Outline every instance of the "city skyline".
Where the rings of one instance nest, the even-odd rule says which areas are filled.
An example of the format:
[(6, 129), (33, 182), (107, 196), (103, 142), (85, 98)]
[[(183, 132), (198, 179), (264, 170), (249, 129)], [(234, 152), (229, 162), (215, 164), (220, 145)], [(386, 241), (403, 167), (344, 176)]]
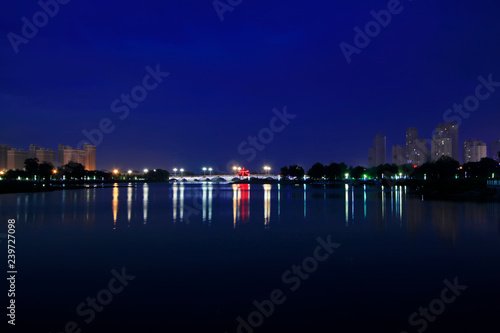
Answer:
[[(434, 162), (442, 156), (450, 156), (462, 164), (470, 162), (477, 162), (486, 157), (499, 161), (500, 139), (491, 141), (488, 145), (484, 140), (472, 139), (460, 139), (458, 123), (453, 122), (438, 124), (433, 132), (433, 139), (420, 138), (417, 127), (409, 127), (405, 133), (405, 145), (394, 145), (391, 150), (387, 150), (387, 137), (380, 132), (376, 135), (369, 150), (367, 162), (359, 165), (370, 168), (386, 163), (399, 165), (410, 164), (421, 166), (428, 162)], [(117, 170), (144, 170), (148, 168), (134, 168), (129, 165), (121, 165), (115, 164), (109, 169), (96, 167), (96, 146), (84, 143), (81, 149), (75, 149), (70, 146), (59, 144), (57, 151), (32, 144), (27, 151), (4, 144), (0, 144), (0, 170), (12, 168), (13, 162), (18, 166), (24, 165), (24, 158), (38, 158), (40, 163), (45, 162), (51, 163), (56, 167), (60, 167), (70, 162), (81, 163), (88, 170), (105, 170), (110, 171)], [(183, 166), (183, 170), (197, 173), (198, 169), (206, 171), (208, 167), (215, 172), (234, 171), (234, 165), (248, 165), (248, 163), (241, 163), (231, 159), (231, 164), (227, 164), (225, 169), (209, 164), (199, 164), (192, 168)], [(180, 169), (179, 165), (164, 166), (150, 165), (158, 168), (160, 167), (173, 172)], [(269, 161), (252, 168), (252, 170), (265, 170), (269, 167)], [(322, 163), (338, 163), (345, 162), (345, 160), (315, 161)], [(274, 168), (279, 168), (283, 165), (275, 165)], [(13, 156), (17, 156), (15, 162)], [(312, 164), (304, 167), (309, 168)], [(290, 164), (297, 164), (295, 161)]]
[[(270, 161), (277, 165), (299, 164), (310, 165), (318, 161), (342, 161), (354, 165), (366, 165), (366, 151), (377, 132), (386, 133), (388, 147), (403, 143), (399, 139), (410, 125), (418, 128), (422, 137), (431, 138), (435, 124), (460, 119), (460, 131), (464, 138), (480, 137), (485, 143), (498, 139), (500, 95), (497, 90), (500, 79), (500, 65), (496, 59), (500, 46), (492, 42), (500, 25), (495, 15), (496, 4), (489, 2), (471, 5), (467, 1), (421, 2), (402, 3), (403, 10), (360, 52), (352, 54), (348, 63), (340, 45), (344, 42), (352, 46), (356, 27), (363, 27), (374, 19), (370, 11), (380, 12), (387, 4), (365, 1), (341, 4), (321, 1), (305, 12), (301, 3), (289, 2), (285, 11), (279, 4), (241, 4), (233, 13), (226, 12), (222, 23), (211, 3), (126, 3), (118, 13), (112, 4), (91, 1), (84, 3), (72, 2), (65, 6), (26, 43), (18, 44), (16, 53), (8, 37), (0, 45), (4, 68), (0, 89), (0, 106), (6, 116), (0, 126), (0, 142), (15, 146), (27, 146), (32, 143), (45, 147), (56, 147), (61, 141), (75, 148), (92, 134), (100, 154), (97, 167), (106, 170), (121, 164), (139, 170), (150, 165), (197, 167), (200, 163), (223, 169), (233, 159), (253, 169)], [(22, 36), (23, 16), (29, 20), (41, 9), (37, 4), (9, 3), (0, 14), (4, 36), (12, 33)], [(261, 151), (255, 147), (256, 156), (242, 154), (237, 148), (262, 132), (285, 106), (289, 115), (297, 115), (283, 127), (278, 122), (271, 141), (268, 135)], [(470, 98), (481, 83), (480, 105)], [(462, 12), (467, 12), (469, 20), (461, 20)], [(427, 18), (427, 25), (421, 25), (422, 16)], [(448, 27), (436, 34), (438, 26)]]

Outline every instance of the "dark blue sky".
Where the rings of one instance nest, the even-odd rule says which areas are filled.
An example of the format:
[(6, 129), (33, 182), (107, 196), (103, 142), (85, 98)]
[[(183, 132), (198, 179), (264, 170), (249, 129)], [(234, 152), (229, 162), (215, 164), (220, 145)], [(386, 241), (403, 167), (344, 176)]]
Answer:
[[(25, 44), (19, 44), (17, 55), (8, 37), (10, 31), (22, 37), (23, 15), (32, 23), (33, 16), (40, 8), (36, 1), (3, 1), (0, 6), (0, 108), (2, 115), (0, 126), (0, 142), (25, 149), (32, 143), (55, 149), (59, 143), (75, 146), (85, 138), (81, 131), (97, 128), (104, 117), (113, 121), (114, 131), (105, 135), (97, 150), (97, 167), (101, 169), (159, 167), (170, 169), (180, 167), (195, 171), (206, 165), (223, 170), (231, 159), (253, 170), (269, 163), (275, 170), (285, 164), (296, 163), (309, 167), (316, 161), (367, 165), (368, 150), (376, 133), (385, 132), (388, 138), (388, 159), (391, 144), (404, 144), (406, 128), (416, 126), (422, 137), (430, 138), (433, 128), (440, 123), (446, 110), (475, 92), (479, 74), (500, 82), (500, 3), (493, 1), (455, 1), (403, 0), (400, 14), (392, 15), (392, 21), (348, 64), (339, 46), (341, 42), (353, 44), (355, 26), (362, 28), (373, 19), (369, 11), (387, 9), (387, 1), (287, 1), (269, 2), (244, 0), (220, 20), (211, 1), (72, 1), (66, 4)], [(499, 122), (500, 87), (460, 126), (460, 139), (479, 138), (489, 143), (500, 135)], [(148, 66), (155, 67), (169, 74), (124, 120), (109, 107), (113, 101), (142, 83)], [(275, 108), (281, 111), (285, 105), (289, 114), (297, 115), (248, 163), (249, 153), (240, 154), (237, 146), (269, 125)]]

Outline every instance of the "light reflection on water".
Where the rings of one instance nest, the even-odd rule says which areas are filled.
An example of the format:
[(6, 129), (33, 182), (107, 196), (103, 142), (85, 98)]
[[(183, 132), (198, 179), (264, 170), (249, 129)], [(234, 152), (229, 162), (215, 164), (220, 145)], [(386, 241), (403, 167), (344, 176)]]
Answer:
[(98, 226), (112, 228), (141, 224), (193, 224), (222, 226), (230, 224), (233, 229), (247, 224), (260, 225), (264, 228), (272, 228), (274, 223), (288, 223), (315, 222), (327, 220), (333, 223), (344, 221), (346, 227), (362, 224), (369, 225), (380, 230), (396, 226), (414, 235), (429, 229), (442, 238), (455, 241), (469, 230), (498, 234), (500, 215), (498, 203), (422, 201), (420, 197), (410, 195), (407, 188), (399, 186), (388, 188), (356, 187), (346, 184), (343, 189), (309, 185), (305, 186), (258, 184), (186, 184), (182, 183), (166, 184), (129, 184), (114, 184), (112, 188), (94, 188), (37, 193), (0, 195), (0, 217), (15, 214), (19, 223), (40, 224), (60, 224), (66, 226), (83, 225), (89, 228)]

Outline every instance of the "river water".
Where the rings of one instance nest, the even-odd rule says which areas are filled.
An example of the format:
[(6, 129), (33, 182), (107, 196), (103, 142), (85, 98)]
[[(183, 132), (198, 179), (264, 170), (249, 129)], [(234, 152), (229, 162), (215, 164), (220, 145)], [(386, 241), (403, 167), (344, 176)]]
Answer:
[[(428, 201), (409, 193), (405, 187), (383, 188), (240, 184), (131, 184), (111, 187), (37, 193), (0, 195), (0, 217), (4, 234), (8, 218), (16, 221), (16, 327), (19, 331), (72, 332), (270, 332), (497, 332), (500, 306), (500, 210), (498, 203)], [(2, 251), (7, 261), (6, 239), (0, 238)]]

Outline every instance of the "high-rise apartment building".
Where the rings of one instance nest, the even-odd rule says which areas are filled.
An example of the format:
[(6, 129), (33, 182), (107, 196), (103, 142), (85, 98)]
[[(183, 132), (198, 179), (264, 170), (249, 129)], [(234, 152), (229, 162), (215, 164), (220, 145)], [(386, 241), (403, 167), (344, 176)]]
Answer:
[(12, 170), (23, 170), (25, 166), (25, 160), (29, 158), (29, 154), (28, 152), (21, 149), (16, 149), (12, 148), (7, 151), (7, 169)]
[(53, 165), (54, 166), (56, 166), (57, 156), (56, 152), (50, 149), (46, 149), (42, 147), (38, 146), (32, 144), (32, 145), (29, 146), (29, 158), (37, 158), (40, 164), (41, 163), (49, 163)]
[(431, 160), (434, 162), (438, 160), (443, 156), (447, 156), (459, 161), (458, 138), (458, 124), (455, 122), (448, 122), (446, 123), (440, 124), (436, 127), (436, 131), (432, 138), (431, 153)]
[(406, 132), (406, 145), (407, 147), (412, 145), (418, 138), (418, 130), (414, 127), (410, 127)]
[(410, 127), (406, 133), (407, 162), (404, 163), (409, 163), (414, 165), (421, 166), (429, 161), (429, 151), (428, 147), (427, 140), (418, 138), (418, 130), (414, 127)]
[(386, 136), (385, 136), (381, 134), (377, 134), (373, 142), (373, 146), (370, 148), (369, 153), (369, 165), (370, 167), (374, 167), (382, 164), (386, 164)]
[(497, 161), (500, 161), (500, 139), (498, 140), (493, 141), (490, 143), (489, 152), (489, 157)]
[(463, 147), (463, 160), (464, 164), (471, 162), (479, 162), (483, 158), (487, 157), (487, 147), (486, 143), (480, 140), (465, 140)]
[(11, 147), (7, 145), (3, 144), (0, 144), (0, 170), (4, 170), (7, 169), (7, 151), (11, 149)]
[(398, 165), (402, 165), (408, 163), (408, 157), (407, 159), (408, 154), (407, 147), (399, 145), (392, 147), (392, 163)]
[(88, 144), (84, 144), (83, 146), (83, 150), (85, 153), (85, 165), (87, 170), (96, 170), (96, 146)]
[(73, 149), (72, 147), (60, 144), (58, 147), (58, 166), (62, 166), (67, 164), (70, 162), (80, 163), (84, 166), (86, 170), (95, 170), (95, 146), (87, 144), (83, 144), (83, 150)]

